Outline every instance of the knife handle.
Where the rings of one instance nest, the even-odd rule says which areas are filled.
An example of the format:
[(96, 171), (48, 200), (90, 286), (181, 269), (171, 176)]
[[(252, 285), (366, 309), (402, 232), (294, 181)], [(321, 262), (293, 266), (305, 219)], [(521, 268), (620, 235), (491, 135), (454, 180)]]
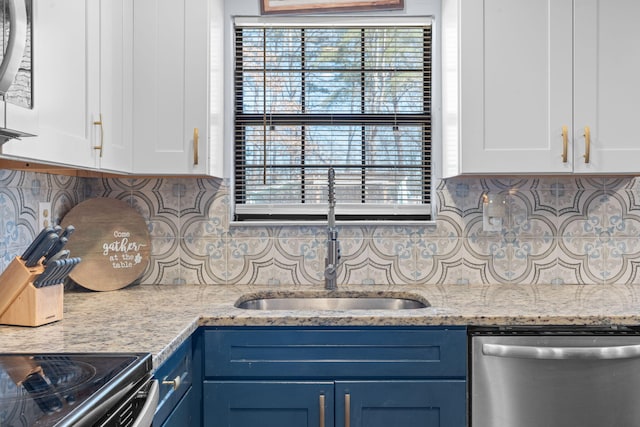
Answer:
[(42, 257), (44, 257), (51, 248), (59, 238), (57, 234), (53, 231), (46, 235), (45, 239), (39, 244), (25, 261), (25, 266), (30, 268), (35, 266)]
[(63, 283), (73, 269), (82, 259), (77, 257), (75, 258), (71, 258), (59, 260), (55, 261), (50, 272), (40, 281), (37, 287), (41, 287), (54, 285)]
[(61, 251), (68, 241), (67, 237), (59, 237), (55, 243), (51, 246), (45, 255), (45, 258), (43, 262), (45, 264), (47, 264), (50, 260), (53, 257), (59, 252)]
[(47, 285), (48, 281), (52, 278), (54, 274), (62, 268), (64, 264), (64, 260), (60, 260), (58, 261), (52, 262), (48, 264), (43, 272), (34, 280), (33, 285), (37, 288), (42, 287)]
[(68, 238), (72, 235), (75, 230), (75, 227), (72, 225), (68, 225), (60, 235), (61, 238), (65, 237)]
[(64, 249), (59, 251), (53, 255), (49, 258), (48, 257), (47, 263), (58, 260), (65, 259), (69, 258), (70, 252), (68, 249)]
[(71, 258), (66, 260), (67, 262), (64, 269), (56, 279), (56, 280), (53, 284), (59, 283), (63, 283), (67, 278), (71, 272), (78, 264), (81, 260), (81, 258), (77, 257), (75, 258)]
[(36, 248), (46, 237), (50, 232), (55, 230), (51, 227), (47, 227), (42, 229), (39, 233), (34, 239), (22, 255), (21, 258), (25, 262), (33, 253)]

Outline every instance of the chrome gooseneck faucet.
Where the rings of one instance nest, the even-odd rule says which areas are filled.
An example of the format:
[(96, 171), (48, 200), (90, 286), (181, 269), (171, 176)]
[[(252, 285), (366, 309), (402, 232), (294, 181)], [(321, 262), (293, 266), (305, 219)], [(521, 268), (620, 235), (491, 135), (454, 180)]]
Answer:
[(335, 225), (335, 172), (333, 168), (329, 168), (328, 173), (328, 199), (329, 205), (327, 234), (327, 254), (325, 260), (325, 269), (324, 273), (325, 279), (325, 289), (329, 290), (333, 290), (337, 289), (337, 270), (340, 259), (340, 251), (338, 239), (338, 232)]

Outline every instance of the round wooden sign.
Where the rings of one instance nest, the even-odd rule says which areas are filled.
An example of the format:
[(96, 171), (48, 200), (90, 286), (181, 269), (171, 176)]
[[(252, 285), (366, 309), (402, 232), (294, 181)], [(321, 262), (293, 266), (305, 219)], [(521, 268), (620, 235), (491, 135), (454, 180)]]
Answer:
[(63, 218), (61, 226), (73, 225), (75, 229), (65, 248), (70, 250), (70, 257), (79, 257), (83, 260), (68, 275), (75, 282), (85, 288), (97, 291), (108, 291), (120, 289), (132, 283), (142, 275), (150, 260), (150, 238), (146, 223), (140, 214), (121, 200), (105, 198), (94, 198), (78, 204)]

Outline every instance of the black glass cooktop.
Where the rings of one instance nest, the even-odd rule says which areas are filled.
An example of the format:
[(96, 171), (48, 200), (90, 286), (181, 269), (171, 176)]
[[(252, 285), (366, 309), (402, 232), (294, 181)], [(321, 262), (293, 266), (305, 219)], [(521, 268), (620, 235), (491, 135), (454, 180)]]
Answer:
[(38, 355), (16, 354), (0, 354), (0, 427), (90, 425), (100, 419), (112, 407), (150, 375), (152, 363), (150, 354), (48, 354)]

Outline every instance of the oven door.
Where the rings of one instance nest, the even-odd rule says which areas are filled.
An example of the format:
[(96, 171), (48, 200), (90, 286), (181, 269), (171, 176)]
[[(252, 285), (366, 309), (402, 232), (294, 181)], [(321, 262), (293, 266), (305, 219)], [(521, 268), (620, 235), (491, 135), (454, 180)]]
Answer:
[(138, 427), (151, 427), (159, 398), (159, 385), (157, 380), (146, 380), (144, 383), (120, 403), (114, 412), (109, 414), (107, 418), (96, 425), (102, 427), (119, 427), (123, 426)]
[(528, 336), (473, 336), (471, 340), (472, 373), (471, 380), (471, 427), (557, 427), (576, 426), (587, 427), (618, 426), (640, 426), (640, 406), (637, 401), (637, 393), (640, 388), (640, 336), (554, 336), (532, 335)]

